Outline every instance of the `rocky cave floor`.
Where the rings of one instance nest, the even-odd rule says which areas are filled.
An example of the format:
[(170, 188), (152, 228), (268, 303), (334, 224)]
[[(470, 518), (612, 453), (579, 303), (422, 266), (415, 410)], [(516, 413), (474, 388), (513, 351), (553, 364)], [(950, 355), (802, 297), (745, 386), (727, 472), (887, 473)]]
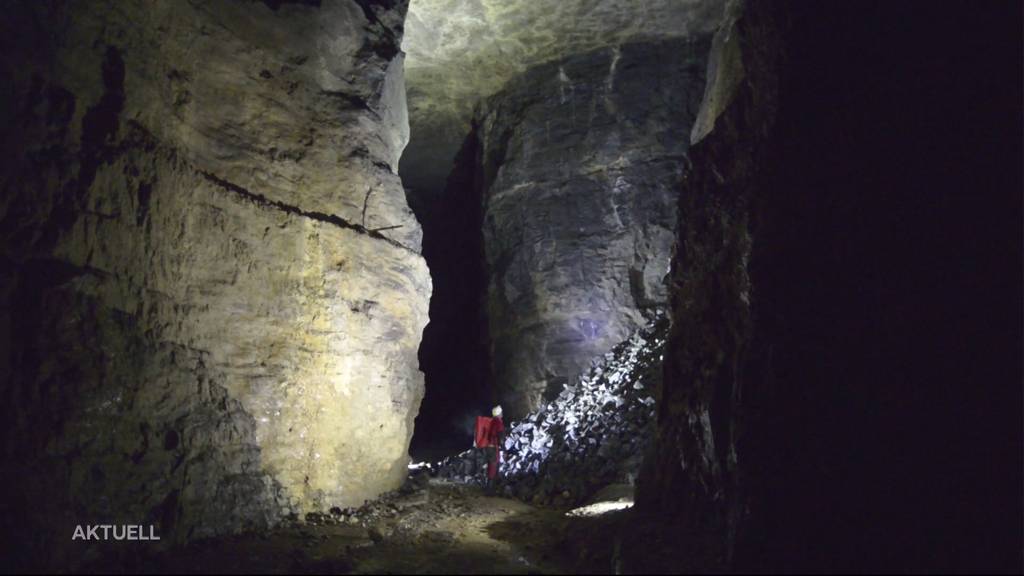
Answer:
[[(138, 553), (139, 547), (125, 548), (83, 568), (83, 572), (194, 573), (388, 573), (517, 574), (616, 573), (623, 569), (623, 549), (622, 528), (628, 525), (629, 538), (664, 550), (673, 548), (658, 541), (666, 532), (650, 526), (646, 531), (635, 522), (630, 509), (613, 510), (598, 515), (582, 516), (564, 508), (534, 506), (515, 499), (487, 495), (481, 487), (455, 483), (423, 473), (413, 476), (404, 488), (355, 510), (335, 510), (329, 515), (308, 515), (305, 519), (288, 522), (271, 531), (204, 540), (154, 555)], [(645, 571), (661, 572), (676, 571), (681, 566), (679, 558), (646, 555)], [(594, 502), (624, 502), (631, 494), (630, 486), (611, 486), (595, 497)]]

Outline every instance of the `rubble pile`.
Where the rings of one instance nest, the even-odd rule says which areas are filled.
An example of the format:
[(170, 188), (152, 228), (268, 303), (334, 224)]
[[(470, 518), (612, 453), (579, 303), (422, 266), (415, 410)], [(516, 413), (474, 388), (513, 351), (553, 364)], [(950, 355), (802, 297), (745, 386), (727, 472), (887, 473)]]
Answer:
[[(645, 450), (653, 437), (655, 406), (654, 394), (661, 376), (662, 357), (668, 329), (668, 318), (660, 315), (596, 361), (591, 368), (561, 392), (559, 396), (522, 420), (509, 424), (502, 457), (500, 491), (506, 495), (537, 504), (568, 506), (582, 503), (603, 487), (615, 483), (632, 483), (638, 470)], [(472, 449), (440, 461), (432, 470), (433, 474), (456, 482), (473, 483), (483, 482), (486, 463), (481, 450)]]

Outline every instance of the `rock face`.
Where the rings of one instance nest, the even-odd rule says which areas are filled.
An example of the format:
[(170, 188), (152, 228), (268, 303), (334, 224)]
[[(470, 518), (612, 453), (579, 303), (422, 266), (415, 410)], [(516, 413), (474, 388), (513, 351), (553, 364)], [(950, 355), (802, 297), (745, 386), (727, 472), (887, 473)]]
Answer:
[[(774, 1), (732, 2), (709, 57), (708, 87), (693, 135), (692, 166), (679, 196), (679, 233), (671, 274), (672, 320), (658, 410), (656, 450), (640, 477), (637, 509), (677, 521), (675, 543), (709, 559), (698, 571), (724, 568), (742, 571), (919, 571), (1020, 570), (1021, 554), (1021, 354), (1019, 82), (992, 73), (1002, 27), (993, 13), (924, 14), (905, 6), (866, 11), (845, 2), (805, 3)], [(955, 127), (943, 122), (980, 101), (990, 103)], [(951, 33), (980, 52), (941, 43)]]
[(480, 183), (484, 212), (484, 247), (489, 275), (487, 312), (493, 373), (499, 399), (510, 416), (519, 417), (539, 407), (587, 367), (592, 358), (600, 356), (645, 322), (645, 317), (667, 301), (664, 284), (674, 233), (676, 199), (686, 160), (687, 140), (678, 136), (689, 132), (701, 98), (708, 41), (698, 39), (632, 44), (580, 54), (531, 69), (481, 106), (477, 122), (481, 167)]
[(416, 355), (432, 285), (419, 251), (420, 229), (407, 206), (395, 167), (408, 135), (400, 43), (405, 6), (339, 1), (245, 3), (225, 2), (27, 2), (4, 11), (4, 157), (2, 221), (2, 405), (3, 471), (12, 489), (5, 496), (2, 522), (25, 554), (57, 555), (52, 542), (66, 542), (78, 523), (152, 523), (165, 542), (271, 524), (283, 514), (352, 505), (399, 485), (405, 476), (408, 443), (423, 390)]
[[(508, 424), (502, 457), (500, 490), (527, 502), (569, 506), (584, 503), (597, 492), (612, 484), (632, 484), (640, 468), (642, 456), (650, 446), (654, 430), (655, 399), (653, 395), (660, 387), (664, 347), (668, 329), (668, 318), (661, 315), (595, 361), (593, 366), (560, 393), (558, 397), (522, 419)], [(472, 449), (438, 463), (432, 473), (458, 482), (477, 483), (485, 480), (486, 458), (482, 450)]]

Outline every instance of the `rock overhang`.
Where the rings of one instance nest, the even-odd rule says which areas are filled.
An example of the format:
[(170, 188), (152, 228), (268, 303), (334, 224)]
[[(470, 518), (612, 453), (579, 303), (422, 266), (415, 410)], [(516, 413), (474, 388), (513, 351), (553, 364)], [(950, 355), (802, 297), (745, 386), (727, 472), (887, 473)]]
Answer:
[(405, 64), (411, 138), (401, 163), (404, 184), (420, 195), (441, 190), (459, 145), (468, 131), (476, 102), (499, 91), (511, 79), (535, 65), (582, 52), (639, 41), (651, 41), (711, 34), (721, 19), (725, 0), (510, 0), (411, 0), (402, 47), (406, 54)]

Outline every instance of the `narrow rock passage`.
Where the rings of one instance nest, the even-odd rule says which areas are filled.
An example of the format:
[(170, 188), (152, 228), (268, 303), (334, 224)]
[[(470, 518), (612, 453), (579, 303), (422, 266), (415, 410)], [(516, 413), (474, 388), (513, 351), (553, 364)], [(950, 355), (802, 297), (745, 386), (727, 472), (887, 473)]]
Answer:
[[(532, 506), (514, 499), (487, 496), (480, 487), (456, 484), (423, 476), (419, 482), (410, 482), (403, 491), (389, 495), (358, 510), (339, 511), (324, 516), (310, 515), (303, 521), (288, 522), (272, 532), (204, 540), (159, 556), (132, 559), (133, 568), (150, 573), (328, 573), (386, 573), (519, 574), (538, 573), (555, 574), (571, 572), (573, 558), (565, 536), (569, 520), (564, 510)], [(118, 566), (126, 566), (120, 558)]]

